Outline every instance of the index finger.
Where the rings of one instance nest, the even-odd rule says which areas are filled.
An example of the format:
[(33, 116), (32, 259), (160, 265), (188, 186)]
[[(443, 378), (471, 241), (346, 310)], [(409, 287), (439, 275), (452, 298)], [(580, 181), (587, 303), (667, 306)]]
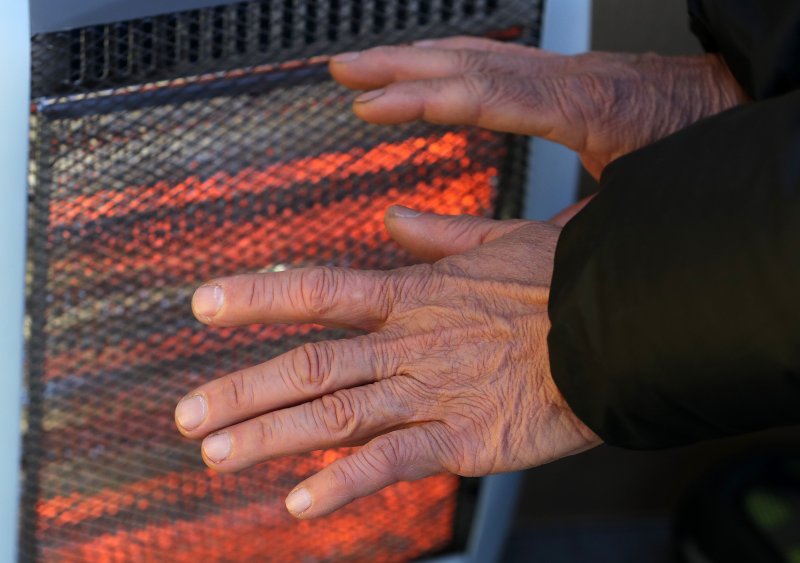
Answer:
[(335, 56), (331, 59), (330, 70), (334, 78), (341, 84), (350, 89), (374, 89), (396, 82), (441, 78), (469, 73), (507, 73), (533, 76), (560, 71), (569, 61), (567, 57), (551, 56), (531, 56), (529, 48), (516, 45), (506, 51), (496, 49), (492, 51), (451, 48), (448, 43), (435, 42), (429, 47), (407, 46), (386, 46), (373, 48), (360, 52), (346, 53)]
[(394, 299), (393, 283), (389, 272), (352, 270), (343, 268), (313, 267), (285, 271), (242, 275), (217, 279), (198, 288), (193, 296), (192, 309), (197, 319), (206, 324), (217, 326), (234, 326), (257, 323), (316, 323), (328, 326), (371, 330), (383, 324), (391, 311)]

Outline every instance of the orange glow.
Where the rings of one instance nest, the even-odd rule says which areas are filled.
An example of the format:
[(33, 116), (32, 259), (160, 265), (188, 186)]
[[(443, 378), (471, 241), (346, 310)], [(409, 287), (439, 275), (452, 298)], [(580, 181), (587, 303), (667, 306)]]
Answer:
[(141, 500), (164, 501), (171, 492), (181, 492), (181, 498), (203, 498), (212, 493), (208, 480), (213, 481), (213, 489), (230, 490), (237, 488), (254, 490), (262, 496), (265, 488), (272, 488), (271, 484), (279, 481), (285, 470), (282, 466), (291, 465), (293, 474), (304, 476), (310, 475), (355, 450), (344, 448), (335, 450), (318, 451), (305, 455), (286, 458), (281, 466), (266, 464), (257, 469), (237, 474), (218, 474), (209, 469), (195, 472), (176, 472), (129, 484), (113, 489), (105, 489), (89, 497), (84, 496), (75, 492), (67, 496), (58, 496), (37, 502), (36, 511), (40, 518), (40, 531), (43, 532), (53, 526), (73, 525), (84, 521), (118, 513), (122, 509), (131, 509)]
[[(234, 173), (221, 171), (206, 179), (192, 176), (178, 182), (111, 189), (50, 201), (49, 244), (55, 249), (48, 263), (49, 322), (58, 338), (49, 339), (44, 364), (43, 382), (59, 381), (52, 393), (66, 393), (55, 400), (40, 442), (50, 456), (41, 462), (38, 478), (56, 492), (35, 504), (36, 532), (42, 560), (115, 562), (162, 561), (401, 561), (444, 548), (452, 541), (458, 477), (447, 475), (394, 485), (317, 522), (298, 522), (286, 512), (282, 501), (293, 485), (353, 450), (337, 449), (273, 460), (238, 474), (220, 475), (182, 461), (162, 465), (152, 448), (188, 457), (189, 442), (179, 437), (170, 417), (177, 382), (197, 376), (196, 365), (208, 358), (203, 377), (228, 369), (232, 360), (216, 361), (217, 355), (250, 348), (242, 357), (252, 359), (256, 345), (275, 350), (320, 337), (318, 325), (209, 328), (192, 321), (187, 295), (203, 280), (240, 272), (324, 264), (374, 269), (410, 263), (411, 258), (390, 241), (382, 222), (386, 207), (398, 203), (426, 211), (486, 215), (493, 208), (498, 172), (497, 135), (474, 130), (408, 139), (371, 148), (309, 156), (259, 168), (251, 166)], [(99, 376), (113, 383), (95, 405), (71, 385)], [(141, 382), (130, 376), (166, 362), (176, 362), (175, 380)], [(146, 477), (113, 459), (121, 452), (136, 464), (142, 454)], [(476, 158), (474, 144), (494, 143), (490, 158)], [(107, 322), (113, 324), (108, 345), (94, 345)], [(90, 455), (98, 455), (83, 474), (76, 467)], [(175, 312), (185, 299), (185, 319)]]
[[(69, 275), (89, 278), (95, 283), (103, 281), (104, 277), (122, 273), (130, 274), (144, 269), (165, 270), (181, 274), (190, 280), (211, 278), (212, 263), (188, 270), (182, 258), (186, 253), (211, 254), (219, 260), (242, 264), (248, 269), (257, 269), (266, 264), (285, 263), (298, 255), (296, 233), (306, 233), (303, 256), (310, 261), (327, 252), (331, 261), (343, 250), (347, 240), (363, 240), (372, 247), (388, 242), (383, 225), (383, 215), (387, 206), (398, 202), (439, 213), (446, 213), (454, 209), (467, 213), (479, 213), (490, 206), (491, 180), (496, 171), (472, 173), (453, 179), (435, 179), (430, 183), (420, 183), (414, 192), (404, 197), (394, 191), (359, 202), (363, 211), (353, 216), (353, 200), (346, 200), (325, 206), (316, 205), (305, 213), (277, 219), (265, 219), (259, 226), (230, 224), (207, 236), (187, 240), (173, 239), (161, 246), (151, 240), (148, 245), (137, 240), (138, 254), (131, 248), (124, 248), (114, 254), (109, 247), (96, 252), (103, 258), (92, 261), (91, 269), (87, 270), (83, 259), (70, 257), (53, 262), (51, 267), (63, 276)], [(94, 371), (107, 370), (156, 361), (168, 361), (189, 355), (209, 352), (258, 340), (277, 340), (286, 335), (308, 333), (309, 327), (273, 327), (254, 326), (235, 329), (218, 329), (221, 339), (207, 339), (208, 333), (185, 329), (147, 341), (137, 340), (104, 349), (76, 349), (47, 358), (45, 379)], [(274, 244), (267, 248), (259, 243), (265, 240), (273, 240)], [(159, 252), (148, 252), (156, 246)], [(327, 228), (335, 227), (328, 235)]]
[(418, 166), (434, 164), (445, 159), (461, 159), (466, 155), (467, 141), (466, 134), (448, 132), (436, 137), (408, 139), (398, 143), (382, 143), (368, 150), (356, 148), (348, 152), (325, 153), (319, 156), (302, 158), (270, 166), (262, 170), (247, 167), (233, 175), (223, 171), (204, 180), (194, 176), (174, 185), (161, 181), (149, 187), (133, 186), (120, 190), (105, 190), (55, 202), (51, 214), (51, 225), (55, 227), (127, 215), (133, 210), (142, 213), (179, 205), (222, 199), (230, 199), (234, 196), (250, 193), (260, 193), (269, 189), (293, 190), (297, 184), (341, 181), (356, 175), (373, 174), (391, 170), (403, 164)]
[[(457, 477), (441, 475), (413, 483), (399, 483), (376, 494), (360, 500), (324, 519), (312, 522), (296, 522), (282, 507), (271, 502), (255, 503), (235, 508), (226, 508), (196, 520), (180, 520), (161, 525), (149, 524), (141, 528), (103, 535), (73, 547), (46, 549), (44, 555), (47, 560), (114, 561), (168, 561), (192, 563), (199, 561), (262, 561), (266, 559), (284, 562), (363, 560), (382, 562), (403, 561), (441, 546), (441, 536), (430, 531), (449, 527), (455, 508), (454, 495), (457, 485)], [(400, 554), (389, 548), (380, 552), (364, 551), (364, 546), (379, 544), (387, 534), (402, 542), (403, 549)]]
[[(192, 355), (218, 352), (233, 347), (251, 344), (255, 341), (276, 341), (287, 336), (306, 335), (323, 329), (317, 325), (271, 326), (252, 325), (244, 327), (211, 329), (202, 327), (198, 324), (197, 329), (184, 328), (167, 335), (156, 335), (146, 341), (138, 339), (127, 339), (120, 342), (115, 346), (99, 349), (76, 349), (49, 357), (45, 372), (45, 381), (68, 375), (85, 375), (100, 371), (111, 371), (159, 361), (165, 362)], [(217, 338), (208, 338), (213, 331)]]
[[(312, 262), (327, 250), (328, 260), (333, 261), (344, 249), (347, 241), (363, 241), (373, 245), (378, 238), (384, 239), (383, 213), (391, 204), (400, 203), (439, 213), (446, 213), (454, 209), (467, 213), (478, 214), (489, 207), (492, 192), (491, 181), (496, 175), (496, 169), (461, 174), (455, 178), (440, 177), (428, 182), (420, 182), (412, 193), (402, 193), (395, 189), (371, 196), (360, 196), (325, 205), (317, 204), (306, 210), (288, 210), (279, 217), (269, 216), (251, 223), (228, 220), (221, 224), (194, 227), (189, 238), (186, 227), (169, 219), (152, 222), (143, 230), (134, 229), (129, 239), (101, 235), (92, 241), (92, 257), (68, 255), (63, 259), (54, 261), (52, 267), (62, 275), (75, 276), (75, 285), (83, 278), (90, 278), (93, 283), (103, 282), (106, 278), (148, 270), (183, 272), (191, 279), (212, 277), (212, 263), (187, 271), (184, 255), (211, 255), (218, 261), (232, 261), (254, 270), (269, 264), (285, 264), (298, 256), (298, 232), (308, 234), (302, 242), (304, 258)], [(254, 242), (271, 240), (269, 247)]]

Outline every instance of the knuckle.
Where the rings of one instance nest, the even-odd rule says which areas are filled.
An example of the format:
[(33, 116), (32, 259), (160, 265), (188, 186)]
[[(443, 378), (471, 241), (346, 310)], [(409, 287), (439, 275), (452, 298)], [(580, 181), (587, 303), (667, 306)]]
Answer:
[(391, 345), (390, 340), (384, 334), (377, 337), (372, 334), (353, 338), (349, 343), (350, 349), (347, 354), (352, 358), (363, 358), (363, 369), (368, 372), (375, 382), (391, 378), (396, 372), (398, 360), (398, 350)]
[(483, 103), (489, 96), (493, 95), (493, 90), (497, 88), (497, 83), (494, 76), (471, 72), (466, 72), (461, 77), (461, 79), (464, 91), (471, 97)]
[(329, 478), (332, 486), (336, 488), (352, 489), (356, 488), (360, 481), (356, 474), (355, 468), (352, 462), (352, 458), (346, 458), (340, 462), (333, 464), (328, 467), (329, 473)]
[(222, 394), (227, 405), (236, 410), (241, 410), (251, 408), (255, 401), (255, 390), (253, 384), (247, 376), (242, 372), (238, 372), (228, 376), (223, 383)]
[[(457, 348), (459, 341), (459, 335), (454, 334), (454, 331), (445, 329), (440, 329), (423, 332), (417, 335), (418, 345), (421, 349), (431, 351), (440, 356), (435, 365), (435, 373), (445, 375), (444, 370), (451, 371), (448, 364), (452, 357), (452, 351)], [(449, 320), (455, 320), (451, 315)]]
[(504, 77), (497, 73), (488, 73), (468, 72), (463, 75), (464, 88), (473, 98), (479, 102), (480, 111), (484, 111), (488, 108), (499, 105), (511, 95), (509, 80), (505, 80)]
[(317, 318), (323, 318), (330, 312), (336, 296), (340, 290), (342, 273), (337, 270), (327, 267), (316, 267), (303, 271), (300, 275), (300, 287), (303, 304), (307, 311)]
[(389, 274), (377, 278), (373, 283), (373, 292), (376, 297), (373, 308), (378, 315), (382, 318), (387, 318), (395, 307), (397, 298), (396, 286), (393, 275)]
[(317, 407), (312, 411), (319, 426), (327, 431), (331, 437), (339, 439), (353, 436), (359, 423), (357, 411), (350, 393), (342, 391), (323, 396), (312, 404)]
[(465, 214), (454, 216), (449, 218), (445, 227), (446, 239), (454, 242), (459, 241), (465, 241), (466, 244), (474, 243), (483, 244), (486, 236), (488, 235), (489, 231), (481, 229), (473, 216)]
[(482, 74), (489, 70), (488, 60), (485, 54), (472, 50), (460, 49), (452, 51), (456, 66), (461, 73), (467, 73)]
[(400, 446), (395, 436), (386, 435), (375, 439), (357, 455), (352, 457), (353, 473), (360, 475), (366, 480), (383, 482), (399, 480), (398, 476), (402, 473), (401, 464), (402, 460)]
[(437, 274), (453, 278), (469, 278), (469, 265), (474, 262), (469, 257), (465, 257), (462, 255), (451, 255), (433, 265), (433, 266)]
[(441, 467), (437, 460), (430, 458), (424, 454), (427, 450), (421, 439), (427, 437), (423, 435), (414, 436), (407, 432), (399, 432), (383, 435), (374, 439), (357, 454), (347, 459), (348, 474), (362, 481), (382, 486), (398, 481), (419, 479), (438, 471)]
[(435, 265), (427, 264), (421, 264), (403, 270), (398, 272), (398, 276), (396, 280), (396, 290), (399, 297), (405, 302), (417, 303), (422, 300), (430, 296), (435, 289), (437, 282), (441, 281), (438, 275), (438, 271)]
[(386, 382), (387, 392), (392, 393), (398, 406), (398, 412), (406, 419), (415, 419), (432, 413), (436, 407), (436, 392), (427, 383), (432, 377), (426, 372), (424, 367), (409, 364), (403, 376), (394, 378)]
[(254, 275), (249, 281), (247, 289), (249, 297), (248, 298), (248, 308), (253, 309), (253, 308), (257, 309), (262, 307), (264, 303), (269, 303), (273, 300), (271, 295), (266, 295), (269, 286), (266, 282), (265, 277), (260, 275)]
[(402, 447), (396, 435), (385, 435), (375, 440), (367, 458), (371, 460), (371, 464), (374, 470), (383, 473), (394, 473), (398, 467), (403, 463), (404, 459)]
[(292, 373), (287, 375), (299, 392), (314, 394), (324, 393), (330, 380), (330, 374), (334, 359), (333, 346), (327, 342), (306, 343), (299, 347), (292, 356)]
[(277, 437), (280, 433), (276, 427), (276, 419), (273, 417), (262, 416), (257, 419), (258, 440), (262, 447), (267, 448), (272, 447), (276, 443)]

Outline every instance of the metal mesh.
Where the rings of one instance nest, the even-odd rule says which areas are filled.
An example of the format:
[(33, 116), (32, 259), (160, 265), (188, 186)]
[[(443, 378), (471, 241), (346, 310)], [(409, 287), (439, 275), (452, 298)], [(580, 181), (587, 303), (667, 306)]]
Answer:
[(33, 37), (33, 47), (39, 73), (34, 82), (34, 96), (72, 92), (84, 92), (114, 84), (131, 84), (243, 67), (260, 62), (282, 62), (388, 42), (402, 42), (465, 33), (484, 35), (525, 31), (528, 41), (537, 37), (541, 0), (272, 0), (243, 2), (214, 8), (194, 10), (138, 20), (89, 27)]
[[(181, 438), (173, 425), (173, 406), (185, 392), (210, 379), (262, 361), (311, 340), (348, 335), (314, 326), (213, 329), (192, 320), (189, 304), (194, 287), (213, 276), (320, 264), (365, 268), (389, 268), (411, 263), (410, 257), (387, 238), (380, 218), (392, 202), (440, 212), (493, 215), (515, 209), (524, 180), (521, 139), (474, 129), (413, 125), (385, 128), (358, 123), (349, 110), (351, 94), (331, 82), (315, 57), (374, 44), (459, 33), (505, 32), (532, 39), (540, 10), (535, 2), (453, 0), (402, 2), (352, 0), (323, 2), (256, 2), (35, 37), (34, 44), (27, 323), (28, 356), (21, 555), (27, 561), (403, 561), (454, 546), (459, 479), (448, 475), (393, 486), (318, 522), (297, 522), (284, 511), (283, 497), (296, 483), (347, 452), (334, 450), (272, 461), (235, 475), (216, 475), (201, 464), (197, 444)], [(84, 71), (120, 52), (131, 65), (110, 65), (101, 72)], [(196, 19), (207, 23), (176, 28), (167, 44), (162, 23)], [(126, 47), (105, 32), (128, 29)], [(184, 57), (162, 58), (168, 46)], [(222, 21), (220, 37), (207, 22)], [(356, 5), (360, 11), (358, 30), (353, 24)], [(270, 41), (257, 41), (268, 27)]]

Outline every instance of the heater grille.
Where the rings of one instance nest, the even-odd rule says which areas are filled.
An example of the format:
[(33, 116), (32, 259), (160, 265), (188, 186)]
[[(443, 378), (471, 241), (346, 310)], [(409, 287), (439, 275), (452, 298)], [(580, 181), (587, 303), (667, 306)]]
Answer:
[[(29, 208), (26, 409), (23, 461), (24, 478), (20, 551), (23, 561), (401, 561), (462, 546), (475, 482), (446, 475), (394, 486), (315, 523), (298, 523), (284, 511), (283, 496), (300, 480), (348, 452), (335, 450), (276, 460), (235, 475), (216, 475), (203, 467), (197, 445), (179, 437), (172, 418), (174, 404), (187, 391), (205, 381), (262, 361), (309, 341), (350, 335), (313, 326), (215, 329), (202, 326), (190, 316), (190, 299), (195, 286), (212, 277), (247, 271), (274, 271), (315, 264), (384, 269), (411, 263), (411, 258), (387, 238), (380, 218), (392, 202), (440, 212), (494, 216), (515, 214), (525, 177), (525, 139), (474, 129), (415, 124), (386, 128), (360, 123), (349, 111), (352, 94), (334, 84), (316, 59), (296, 59), (297, 53), (318, 56), (379, 42), (401, 42), (427, 35), (512, 30), (520, 37), (533, 37), (539, 4), (445, 0), (425, 4), (431, 22), (420, 23), (421, 4), (351, 2), (246, 3), (146, 20), (78, 30), (35, 37)], [(163, 21), (186, 22), (196, 17), (204, 24), (174, 32), (183, 54), (172, 59), (151, 55), (165, 45)], [(127, 29), (126, 64), (94, 64), (120, 49), (105, 31)], [(259, 42), (264, 20), (276, 31), (263, 51)], [(63, 40), (76, 41), (82, 52), (55, 49)], [(332, 6), (337, 6), (339, 35), (331, 37)], [(343, 40), (358, 20), (358, 42)], [(306, 31), (289, 35), (293, 44), (282, 46), (287, 28)], [(212, 33), (216, 16), (223, 19), (221, 35)], [(455, 14), (441, 26), (444, 5)], [(148, 70), (141, 66), (145, 50), (151, 50)], [(310, 13), (322, 25), (309, 28)]]
[(255, 60), (284, 61), (327, 52), (348, 50), (381, 41), (411, 40), (446, 35), (456, 32), (482, 35), (506, 31), (513, 27), (528, 30), (530, 37), (538, 31), (535, 24), (539, 16), (537, 3), (530, 0), (273, 0), (245, 2), (42, 35), (34, 38), (34, 54), (44, 66), (35, 84), (34, 96), (82, 91), (112, 84), (130, 84), (247, 66)]

